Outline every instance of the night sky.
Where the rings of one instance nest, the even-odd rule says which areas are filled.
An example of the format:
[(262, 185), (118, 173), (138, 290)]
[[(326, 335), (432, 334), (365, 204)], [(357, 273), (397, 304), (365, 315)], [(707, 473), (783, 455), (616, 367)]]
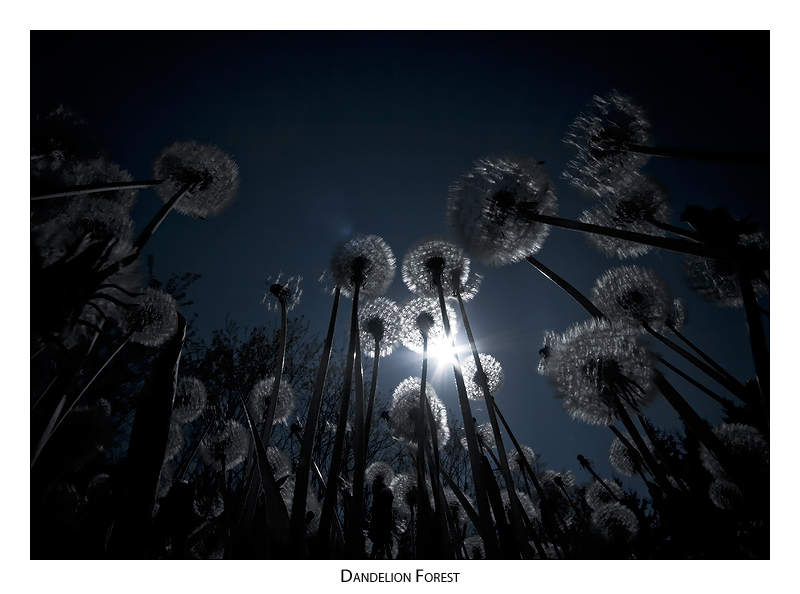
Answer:
[[(153, 160), (164, 147), (181, 140), (218, 145), (239, 164), (241, 184), (237, 199), (219, 216), (198, 221), (172, 213), (144, 249), (155, 257), (156, 278), (193, 271), (203, 276), (190, 290), (199, 335), (209, 341), (212, 330), (224, 328), (226, 315), (244, 329), (277, 321), (279, 315), (260, 304), (268, 278), (281, 273), (304, 276), (302, 302), (290, 315), (305, 315), (313, 331), (325, 336), (332, 301), (318, 282), (338, 242), (359, 233), (379, 235), (387, 241), (398, 260), (398, 275), (386, 295), (399, 303), (410, 295), (399, 273), (401, 258), (417, 240), (434, 235), (450, 236), (444, 218), (447, 188), (484, 156), (520, 156), (544, 161), (558, 199), (558, 216), (575, 219), (594, 202), (560, 177), (576, 150), (562, 141), (570, 124), (593, 98), (615, 89), (643, 107), (651, 123), (655, 146), (767, 152), (770, 144), (769, 32), (32, 32), (31, 37), (31, 111), (42, 114), (61, 103), (85, 119), (115, 161), (136, 179), (151, 179)], [(548, 381), (536, 372), (544, 330), (561, 332), (589, 315), (526, 262), (493, 269), (473, 260), (473, 268), (484, 276), (482, 290), (466, 307), (479, 350), (495, 357), (505, 369), (505, 383), (496, 400), (521, 442), (532, 447), (551, 470), (571, 469), (580, 483), (591, 479), (577, 464), (577, 453), (592, 459), (602, 477), (612, 476), (607, 450), (613, 436), (608, 429), (571, 420)], [(553, 228), (537, 258), (587, 294), (597, 277), (610, 268), (632, 263), (655, 270), (687, 305), (688, 321), (682, 331), (741, 381), (755, 377), (743, 309), (722, 309), (693, 294), (686, 285), (681, 255), (659, 249), (633, 261), (605, 257), (576, 232)], [(644, 171), (667, 186), (675, 225), (686, 205), (726, 206), (737, 219), (750, 214), (770, 237), (769, 168), (651, 158)], [(403, 378), (420, 375), (421, 358), (402, 346), (382, 362), (378, 388), (389, 394)], [(715, 425), (721, 418), (720, 406), (672, 375), (667, 376), (698, 411)], [(460, 421), (452, 370), (444, 370), (431, 380), (439, 396)], [(661, 396), (643, 413), (663, 430), (679, 429), (681, 423)], [(141, 190), (133, 215), (140, 231), (162, 203), (153, 190)], [(342, 299), (336, 338), (343, 345), (351, 301)], [(623, 478), (623, 483), (646, 495), (641, 481)], [(477, 421), (489, 420), (478, 404)], [(463, 327), (458, 335), (459, 345), (467, 342)], [(769, 295), (759, 301), (768, 310)]]

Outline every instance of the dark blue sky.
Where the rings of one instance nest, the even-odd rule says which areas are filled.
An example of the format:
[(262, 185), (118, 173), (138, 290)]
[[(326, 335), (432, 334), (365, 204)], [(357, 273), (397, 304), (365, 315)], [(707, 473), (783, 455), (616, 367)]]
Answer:
[[(221, 216), (201, 222), (172, 213), (145, 248), (155, 256), (156, 275), (165, 280), (170, 273), (199, 272), (203, 277), (191, 290), (202, 336), (224, 326), (226, 314), (244, 328), (264, 324), (277, 315), (260, 305), (266, 278), (281, 272), (305, 277), (303, 301), (293, 314), (303, 314), (321, 335), (327, 327), (331, 301), (316, 284), (337, 242), (355, 233), (378, 234), (390, 244), (399, 262), (415, 240), (434, 234), (446, 234), (445, 203), (448, 186), (469, 169), (474, 159), (490, 155), (516, 155), (545, 161), (559, 201), (559, 216), (575, 219), (592, 201), (559, 177), (575, 150), (561, 141), (569, 125), (595, 95), (617, 89), (644, 107), (651, 122), (655, 146), (766, 152), (769, 147), (769, 33), (701, 32), (224, 32), (31, 32), (31, 107), (34, 113), (62, 103), (81, 115), (133, 179), (150, 179), (153, 160), (166, 145), (185, 140), (212, 143), (229, 153), (240, 166), (241, 186), (237, 200)], [(483, 289), (467, 309), (480, 350), (496, 357), (507, 375), (497, 401), (521, 441), (539, 453), (550, 469), (570, 468), (580, 481), (589, 479), (574, 458), (580, 453), (595, 461), (601, 476), (612, 474), (607, 459), (611, 431), (571, 420), (536, 367), (544, 330), (561, 332), (588, 315), (527, 263), (490, 269), (474, 263), (484, 277)], [(575, 232), (554, 229), (536, 257), (587, 293), (597, 277), (610, 268), (631, 262), (657, 270), (687, 306), (689, 321), (683, 331), (742, 381), (754, 376), (742, 310), (724, 310), (701, 300), (686, 289), (680, 255), (659, 250), (633, 262), (604, 257)], [(728, 207), (737, 219), (751, 213), (769, 235), (769, 177), (767, 168), (652, 159), (644, 170), (664, 183), (671, 194), (674, 224), (687, 204)], [(405, 377), (421, 373), (419, 357), (402, 346), (382, 364), (380, 388), (388, 393)], [(153, 191), (142, 190), (134, 214), (140, 230), (162, 204)], [(433, 382), (446, 405), (460, 418), (451, 371)], [(680, 424), (661, 398), (645, 412), (663, 430)], [(717, 404), (687, 389), (684, 396), (709, 420), (719, 420)], [(387, 295), (400, 303), (409, 294), (398, 274)], [(350, 301), (340, 311), (337, 339), (343, 340)]]

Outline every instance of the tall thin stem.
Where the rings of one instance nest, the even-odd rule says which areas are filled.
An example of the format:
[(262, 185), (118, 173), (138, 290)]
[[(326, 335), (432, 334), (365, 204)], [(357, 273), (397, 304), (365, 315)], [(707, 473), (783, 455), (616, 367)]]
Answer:
[(374, 408), (374, 400), (376, 392), (378, 373), (380, 354), (380, 340), (375, 336), (375, 346), (373, 356), (373, 367), (371, 379), (370, 392), (368, 398), (367, 411), (365, 417), (364, 444), (367, 449), (369, 446), (369, 439), (371, 428), (371, 424)]
[(304, 430), (296, 475), (295, 489), (292, 504), (290, 531), (290, 541), (294, 558), (305, 558), (308, 554), (306, 547), (305, 531), (306, 521), (306, 504), (314, 443), (318, 423), (321, 410), (323, 390), (330, 358), (341, 291), (340, 286), (336, 285), (331, 316), (327, 333), (322, 352)]
[(59, 192), (39, 193), (31, 195), (31, 201), (74, 196), (107, 191), (140, 189), (158, 186), (166, 180), (148, 180), (144, 181), (116, 182), (71, 186)]
[[(453, 367), (459, 401), (466, 437), (476, 496), (481, 523), (480, 530), (488, 558), (498, 558), (500, 551), (497, 543), (495, 531), (491, 521), (491, 509), (489, 504), (485, 482), (482, 473), (482, 467), (479, 448), (475, 431), (475, 425), (458, 356), (454, 351), (453, 356)], [(440, 306), (445, 332), (449, 346), (453, 345), (452, 334), (446, 307), (441, 279), (439, 274), (437, 285)]]
[[(511, 511), (512, 527), (515, 533), (518, 548), (526, 558), (532, 558), (532, 553), (525, 537), (521, 516), (523, 511), (515, 490), (500, 429), (495, 411), (494, 397), (490, 390), (486, 381), (481, 381), (480, 384), (484, 395), (496, 445), (498, 450), (499, 465), (509, 496)], [(455, 292), (458, 301), (463, 323), (476, 367), (478, 377), (482, 378), (486, 377), (482, 367), (476, 343), (471, 329), (461, 293), (458, 283), (454, 283), (457, 288)]]
[(604, 319), (605, 315), (586, 297), (581, 293), (572, 285), (544, 265), (538, 260), (529, 254), (525, 259), (538, 270), (547, 278), (563, 290), (571, 297), (593, 317), (599, 319)]
[(350, 393), (352, 388), (356, 341), (358, 333), (357, 307), (360, 288), (360, 283), (356, 283), (353, 298), (353, 311), (351, 317), (350, 334), (348, 351), (345, 363), (345, 372), (343, 386), (340, 398), (340, 404), (337, 427), (328, 475), (328, 483), (326, 488), (317, 536), (320, 552), (329, 547), (330, 527), (337, 499), (337, 495), (347, 422), (347, 416), (349, 408)]

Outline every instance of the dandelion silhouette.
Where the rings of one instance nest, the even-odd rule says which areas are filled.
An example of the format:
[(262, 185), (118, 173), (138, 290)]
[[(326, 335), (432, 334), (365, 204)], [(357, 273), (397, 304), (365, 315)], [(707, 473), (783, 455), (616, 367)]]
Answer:
[(631, 325), (643, 332), (646, 325), (657, 330), (664, 327), (668, 321), (675, 321), (673, 302), (663, 281), (653, 271), (637, 266), (623, 266), (608, 270), (596, 280), (591, 290), (592, 300), (604, 314), (613, 321)]
[(221, 471), (224, 463), (224, 470), (228, 471), (243, 463), (247, 455), (250, 441), (250, 433), (242, 424), (235, 420), (229, 419), (221, 430), (214, 434), (206, 436), (201, 443), (198, 452), (201, 460), (207, 467), (217, 471)]
[[(716, 427), (712, 431), (719, 439), (730, 456), (732, 461), (740, 471), (749, 472), (753, 475), (757, 473), (763, 474), (767, 471), (769, 462), (769, 452), (768, 441), (757, 428), (739, 423), (725, 423)], [(729, 476), (715, 456), (705, 445), (701, 445), (700, 452), (700, 459), (704, 467), (715, 479), (730, 481), (733, 477)]]
[[(618, 436), (611, 443), (609, 449), (609, 461), (611, 465), (616, 471), (625, 476), (633, 476), (641, 471), (641, 463), (631, 451), (629, 446), (624, 443)], [(651, 442), (644, 436), (644, 442), (651, 453), (655, 455), (655, 450)], [(623, 437), (630, 441), (630, 435), (623, 433)]]
[[(666, 236), (665, 228), (675, 230), (668, 223), (670, 214), (669, 197), (664, 188), (653, 180), (643, 175), (638, 175), (633, 177), (630, 183), (611, 196), (604, 195), (592, 210), (584, 210), (578, 220), (586, 223), (654, 236)], [(651, 251), (653, 246), (597, 234), (591, 234), (587, 237), (601, 252), (608, 256), (615, 256), (622, 259), (639, 257)]]
[(629, 99), (614, 90), (607, 97), (593, 96), (592, 113), (583, 113), (574, 120), (564, 141), (578, 149), (576, 158), (569, 162), (564, 177), (574, 185), (586, 191), (599, 195), (616, 193), (621, 187), (625, 187), (647, 161), (648, 155), (632, 151), (631, 147), (649, 145), (651, 141), (650, 124), (645, 117), (643, 110)]
[(481, 353), (479, 356), (482, 370), (478, 370), (474, 359), (468, 359), (464, 364), (463, 370), (468, 396), (471, 400), (484, 400), (484, 385), (488, 388), (489, 392), (493, 395), (502, 387), (504, 379), (504, 375), (502, 367), (496, 359), (490, 355)]
[(145, 293), (139, 300), (139, 307), (135, 310), (131, 323), (132, 327), (137, 329), (131, 337), (131, 341), (147, 346), (155, 347), (161, 345), (174, 335), (177, 330), (178, 322), (176, 309), (177, 305), (173, 297), (165, 292), (154, 288), (148, 288)]
[[(270, 400), (274, 392), (274, 386), (275, 378), (271, 376), (260, 380), (256, 383), (251, 391), (249, 401), (252, 413), (256, 420), (263, 420), (268, 408)], [(285, 424), (295, 408), (296, 400), (295, 393), (291, 386), (283, 380), (278, 387), (277, 400), (272, 421), (273, 424), (281, 423)]]
[(288, 312), (296, 308), (300, 303), (303, 290), (300, 284), (303, 279), (303, 276), (291, 276), (284, 278), (282, 271), (275, 277), (269, 277), (266, 282), (269, 287), (269, 292), (263, 295), (262, 302), (269, 310), (276, 311), (281, 311), (282, 304)]
[(652, 376), (652, 361), (648, 350), (645, 345), (637, 340), (635, 332), (626, 326), (621, 327), (604, 320), (591, 320), (573, 326), (555, 340), (548, 361), (549, 376), (555, 385), (557, 397), (561, 399), (564, 407), (573, 418), (590, 424), (601, 425), (610, 425), (620, 410), (615, 404), (614, 399), (625, 409), (637, 412), (653, 398), (655, 391)]
[[(448, 344), (447, 337), (440, 308), (437, 302), (430, 298), (424, 297), (417, 297), (408, 300), (402, 306), (400, 311), (401, 329), (400, 339), (402, 344), (414, 352), (422, 354), (423, 348), (423, 336), (417, 324), (417, 320), (421, 314), (429, 316), (428, 329), (428, 348), (431, 349)], [(452, 307), (448, 304), (446, 308), (449, 317), (453, 318), (456, 314)]]
[(595, 509), (606, 504), (616, 502), (624, 496), (623, 489), (615, 481), (606, 481), (596, 480), (586, 488), (584, 496), (587, 504), (593, 509)]
[[(390, 424), (389, 432), (396, 439), (400, 441), (413, 452), (417, 451), (421, 427), (420, 410), (419, 406), (420, 400), (421, 378), (409, 377), (401, 382), (392, 393), (392, 405), (389, 412)], [(446, 409), (431, 385), (427, 385), (425, 395), (434, 419), (438, 443), (440, 447), (446, 444), (450, 435)]]
[(639, 532), (639, 524), (635, 514), (631, 509), (617, 502), (613, 502), (598, 507), (593, 510), (590, 521), (593, 528), (606, 540), (616, 543), (630, 543)]
[(530, 158), (517, 161), (508, 158), (483, 158), (476, 161), (474, 169), (451, 186), (447, 201), (447, 221), (450, 228), (469, 253), (488, 264), (500, 266), (516, 262), (538, 251), (550, 231), (546, 225), (532, 221), (520, 215), (525, 212), (534, 212), (546, 215), (556, 215), (556, 199), (550, 186), (550, 182), (543, 168)]
[(203, 383), (197, 378), (183, 376), (179, 379), (172, 416), (174, 421), (181, 423), (189, 423), (195, 420), (201, 416), (205, 410), (207, 399), (207, 392)]
[(234, 197), (239, 187), (239, 177), (238, 166), (228, 155), (212, 145), (205, 145), (192, 141), (175, 143), (164, 149), (154, 162), (153, 171), (155, 179), (164, 179), (163, 183), (155, 186), (156, 193), (167, 203), (186, 185), (190, 188), (186, 195), (175, 203), (173, 210), (194, 218), (206, 218), (220, 213)]

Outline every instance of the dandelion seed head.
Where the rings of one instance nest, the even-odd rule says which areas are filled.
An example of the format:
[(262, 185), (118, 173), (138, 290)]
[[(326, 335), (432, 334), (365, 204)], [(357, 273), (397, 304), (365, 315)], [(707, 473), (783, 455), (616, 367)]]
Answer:
[[(401, 382), (393, 391), (391, 408), (389, 414), (390, 421), (389, 433), (404, 444), (412, 451), (416, 451), (420, 426), (420, 411), (419, 407), (421, 386), (421, 378), (409, 377)], [(438, 444), (440, 448), (447, 443), (450, 434), (446, 409), (431, 385), (427, 383), (425, 395), (431, 410), (436, 427)]]
[(438, 298), (438, 282), (442, 285), (445, 296), (453, 295), (468, 283), (470, 269), (470, 261), (461, 247), (447, 240), (438, 238), (429, 238), (418, 241), (407, 252), (402, 263), (402, 274), (403, 280), (411, 292), (419, 296)]
[(140, 329), (131, 336), (131, 341), (147, 346), (158, 347), (176, 334), (178, 325), (177, 310), (177, 304), (174, 298), (166, 292), (150, 287), (145, 292), (138, 300), (139, 306), (133, 313), (133, 326)]
[(722, 479), (714, 479), (709, 487), (709, 498), (714, 505), (719, 508), (725, 510), (731, 510), (735, 509), (743, 504), (746, 499), (740, 489), (732, 482)]
[(238, 420), (230, 419), (225, 424), (223, 428), (215, 434), (206, 436), (201, 442), (198, 451), (201, 461), (209, 468), (218, 471), (222, 471), (222, 462), (224, 458), (226, 471), (236, 467), (243, 462), (247, 455), (250, 442), (250, 433)]
[(593, 509), (609, 503), (616, 502), (604, 485), (606, 485), (618, 498), (622, 498), (624, 494), (622, 487), (615, 481), (607, 480), (602, 483), (596, 480), (585, 489), (585, 499), (588, 505)]
[(270, 290), (265, 293), (262, 299), (262, 303), (271, 311), (281, 311), (281, 301), (285, 302), (286, 312), (291, 311), (299, 305), (303, 291), (300, 284), (303, 279), (303, 276), (289, 276), (285, 277), (281, 271), (276, 277), (269, 277), (266, 282)]
[(556, 214), (556, 198), (544, 169), (532, 159), (514, 160), (507, 158), (483, 158), (476, 161), (473, 169), (450, 187), (447, 203), (447, 221), (450, 228), (467, 251), (487, 264), (499, 266), (516, 262), (538, 251), (549, 233), (549, 226), (527, 220), (523, 213), (530, 212), (552, 216)]
[(395, 257), (391, 249), (383, 239), (375, 235), (358, 235), (336, 247), (330, 265), (331, 276), (335, 283), (341, 287), (341, 293), (348, 297), (353, 297), (356, 284), (360, 284), (360, 296), (366, 298), (376, 297), (385, 293), (393, 280), (396, 270), (396, 262)]
[(393, 300), (380, 296), (362, 304), (359, 309), (359, 334), (361, 348), (365, 356), (374, 357), (375, 352), (376, 340), (379, 341), (379, 356), (384, 357), (390, 355), (399, 341), (402, 327), (401, 322), (400, 308)]
[[(722, 261), (687, 255), (684, 258), (685, 273), (690, 287), (702, 297), (721, 307), (734, 308), (741, 308), (744, 304), (735, 264)], [(757, 298), (769, 293), (769, 268), (750, 270), (752, 288)], [(761, 249), (767, 249), (769, 244), (763, 233), (759, 232), (749, 235), (741, 235), (738, 244)]]
[[(269, 376), (257, 382), (252, 389), (250, 395), (250, 410), (257, 422), (262, 420), (267, 411), (275, 380), (273, 376)], [(293, 389), (284, 378), (280, 383), (278, 390), (277, 402), (274, 414), (273, 424), (282, 423), (286, 424), (290, 416), (294, 411), (296, 404), (296, 397)]]
[(175, 143), (165, 148), (155, 160), (153, 168), (154, 178), (165, 180), (155, 188), (156, 193), (167, 203), (185, 184), (192, 184), (190, 191), (178, 201), (174, 208), (178, 212), (194, 218), (205, 218), (218, 214), (232, 201), (239, 187), (239, 169), (233, 159), (215, 146), (190, 141)]
[[(638, 463), (626, 445), (619, 438), (615, 437), (610, 446), (609, 451), (609, 462), (616, 471), (625, 476), (634, 476), (637, 472), (637, 467)], [(655, 454), (654, 447), (647, 437), (643, 437), (644, 442), (650, 452)], [(630, 435), (626, 432), (622, 434), (628, 441), (635, 448)]]
[[(518, 472), (520, 473), (525, 472), (524, 464), (516, 447), (508, 452), (507, 457), (510, 468), (512, 472)], [(536, 455), (533, 449), (528, 446), (520, 444), (520, 447), (526, 460), (532, 469), (535, 467), (536, 459)]]
[(642, 109), (615, 90), (605, 97), (594, 96), (591, 113), (582, 113), (574, 120), (564, 141), (578, 149), (578, 154), (569, 163), (563, 175), (571, 184), (595, 195), (614, 194), (631, 183), (648, 159), (649, 156), (627, 150), (630, 145), (647, 145), (651, 143), (650, 126)]
[(375, 461), (368, 466), (365, 470), (364, 479), (366, 484), (371, 486), (376, 479), (380, 476), (386, 486), (389, 486), (394, 478), (395, 473), (392, 467), (388, 462), (382, 461)]
[(416, 477), (408, 473), (397, 473), (390, 483), (389, 487), (394, 495), (393, 506), (399, 513), (405, 516), (410, 516), (412, 507), (416, 507), (416, 494), (417, 482)]
[(652, 377), (653, 369), (650, 353), (645, 344), (638, 339), (636, 332), (629, 327), (614, 325), (606, 320), (593, 319), (586, 322), (574, 325), (555, 341), (551, 348), (554, 354), (549, 359), (549, 376), (556, 389), (556, 396), (561, 399), (564, 407), (573, 418), (593, 425), (610, 425), (615, 417), (612, 395), (618, 399), (626, 410), (636, 412), (651, 401), (655, 394)]
[(490, 393), (493, 397), (502, 386), (504, 381), (504, 373), (502, 367), (498, 361), (490, 355), (481, 353), (479, 356), (482, 372), (478, 371), (477, 366), (473, 357), (467, 359), (463, 366), (463, 376), (465, 381), (467, 392), (467, 396), (472, 400), (484, 400), (484, 384), (488, 389)]
[[(671, 211), (669, 207), (669, 196), (661, 185), (643, 175), (638, 175), (625, 187), (612, 196), (603, 196), (592, 210), (584, 210), (579, 218), (581, 222), (658, 237), (666, 237), (666, 232), (653, 222), (668, 223)], [(590, 242), (606, 256), (628, 259), (636, 258), (651, 251), (654, 246), (593, 233), (587, 236)]]
[[(430, 350), (437, 346), (448, 344), (441, 312), (440, 304), (435, 300), (424, 297), (409, 298), (403, 305), (400, 311), (401, 328), (400, 333), (400, 340), (404, 346), (417, 353), (422, 353), (424, 344), (422, 333), (417, 322), (420, 315), (425, 313), (430, 319), (430, 326), (428, 330), (428, 349)], [(451, 323), (450, 328), (454, 338), (457, 332), (457, 325), (452, 323), (455, 318), (455, 312), (450, 304), (446, 304), (446, 312)]]
[[(737, 423), (725, 423), (716, 427), (712, 430), (728, 451), (738, 467), (749, 471), (767, 469), (769, 462), (769, 448), (768, 441), (758, 429), (748, 425)], [(727, 475), (715, 456), (702, 444), (700, 450), (700, 459), (704, 467), (715, 479), (728, 480)]]
[(207, 399), (207, 391), (203, 383), (198, 379), (194, 377), (183, 376), (179, 378), (173, 410), (172, 416), (173, 420), (179, 423), (188, 423), (194, 421), (202, 415), (205, 410)]
[(635, 537), (639, 529), (638, 521), (634, 512), (628, 507), (617, 502), (613, 502), (598, 507), (594, 509), (591, 515), (590, 521), (592, 528), (598, 532), (605, 540), (623, 542), (628, 543)]
[[(494, 449), (496, 446), (495, 438), (492, 426), (490, 422), (485, 422), (487, 423), (477, 424), (475, 430), (479, 445), (480, 444), (488, 450)], [(466, 449), (468, 449), (468, 442), (466, 436), (462, 436), (460, 441), (462, 446)]]
[(632, 325), (642, 330), (645, 323), (659, 330), (663, 326), (673, 312), (673, 302), (663, 281), (652, 271), (635, 265), (618, 267), (608, 270), (596, 280), (591, 290), (593, 303), (612, 320)]
[(572, 472), (568, 470), (563, 472), (559, 472), (552, 470), (547, 470), (540, 475), (538, 479), (541, 487), (547, 498), (553, 500), (565, 497), (559, 484), (559, 481), (568, 492), (575, 488), (576, 483), (575, 478)]

